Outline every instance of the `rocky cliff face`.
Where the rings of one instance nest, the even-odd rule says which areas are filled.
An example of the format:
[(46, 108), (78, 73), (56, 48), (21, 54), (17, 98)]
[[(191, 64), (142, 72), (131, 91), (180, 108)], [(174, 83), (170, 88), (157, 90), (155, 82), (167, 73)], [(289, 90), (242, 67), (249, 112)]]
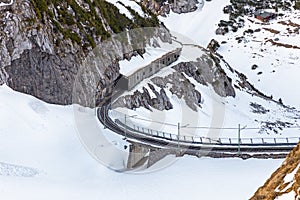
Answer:
[[(195, 89), (195, 85), (192, 84), (183, 74), (178, 72), (175, 72), (165, 77), (155, 77), (151, 79), (152, 83), (157, 86), (157, 90), (152, 84), (148, 83), (147, 86), (149, 87), (143, 87), (141, 93), (138, 89), (132, 95), (128, 95), (120, 97), (117, 101), (113, 103), (113, 108), (121, 107), (125, 107), (130, 109), (134, 109), (138, 108), (143, 107), (149, 110), (153, 108), (163, 111), (164, 110), (169, 110), (173, 108), (173, 106), (169, 98), (166, 93), (166, 91), (170, 91), (170, 92), (178, 97), (178, 99), (183, 99), (190, 108), (196, 112), (197, 112), (197, 108), (201, 108), (201, 93)], [(149, 91), (153, 94), (151, 98)]]
[[(178, 99), (183, 99), (188, 106), (196, 113), (201, 106), (201, 93), (196, 88), (192, 81), (195, 81), (200, 84), (206, 86), (212, 86), (215, 93), (222, 97), (235, 97), (236, 93), (231, 79), (222, 68), (220, 64), (221, 61), (219, 57), (210, 51), (194, 45), (195, 50), (200, 48), (204, 54), (200, 54), (196, 61), (184, 62), (175, 63), (173, 67), (174, 72), (166, 76), (154, 76), (150, 81), (162, 91), (165, 93), (165, 91), (169, 91), (169, 96), (174, 95), (178, 97)], [(159, 107), (159, 110), (168, 110), (173, 107), (168, 98), (164, 98), (166, 95), (156, 92), (153, 86), (148, 84), (155, 95), (158, 102), (152, 100), (148, 94), (147, 88), (143, 87), (143, 93), (137, 90), (131, 95), (127, 95), (120, 98), (114, 103), (114, 107), (126, 107), (130, 109), (136, 109), (134, 108), (144, 107), (148, 109)], [(157, 104), (162, 105), (166, 106), (157, 106)]]
[(235, 91), (232, 85), (232, 80), (229, 78), (221, 67), (217, 65), (215, 65), (215, 69), (213, 63), (214, 62), (207, 62), (202, 59), (199, 58), (197, 62), (187, 62), (181, 63), (173, 67), (176, 71), (184, 73), (188, 76), (193, 78), (194, 79), (199, 83), (203, 85), (212, 85), (212, 88), (213, 86), (215, 92), (220, 96), (225, 97), (230, 96), (235, 97)]
[[(145, 87), (142, 88), (142, 92), (138, 91), (139, 90), (135, 91), (133, 95), (128, 95), (121, 97), (115, 102), (113, 103), (112, 108), (123, 107), (129, 108), (130, 109), (134, 109), (138, 108), (143, 107), (149, 110), (152, 110), (152, 108), (163, 111), (164, 110), (169, 110), (173, 108), (173, 106), (170, 101), (168, 96), (167, 96), (165, 91), (162, 87), (158, 92), (152, 84), (148, 83), (148, 89)], [(149, 90), (153, 93), (155, 97), (151, 97)]]
[(262, 187), (259, 188), (255, 194), (250, 200), (268, 200), (279, 199), (277, 200), (284, 199), (293, 199), (297, 200), (300, 199), (300, 143), (299, 145), (288, 155), (286, 159), (283, 163), (282, 166), (277, 169)]
[(173, 12), (181, 14), (179, 13), (186, 13), (195, 11), (198, 8), (197, 5), (200, 1), (196, 0), (176, 0), (178, 1), (174, 1), (174, 2), (171, 7), (172, 7)]
[(176, 13), (180, 14), (182, 13), (186, 13), (195, 11), (198, 7), (198, 6), (201, 2), (203, 5), (203, 1), (201, 0), (178, 0), (174, 1), (168, 0), (143, 0), (141, 1), (144, 6), (148, 8), (154, 13), (164, 16), (170, 12), (171, 10)]
[[(120, 42), (117, 38), (111, 37), (117, 34), (132, 29), (144, 26), (154, 26), (158, 27), (158, 21), (155, 16), (146, 10), (147, 17), (143, 17), (128, 7), (133, 19), (123, 16), (115, 6), (105, 1), (73, 0), (62, 2), (54, 0), (47, 1), (43, 0), (39, 1), (33, 0), (14, 0), (12, 5), (0, 7), (0, 44), (0, 84), (6, 83), (15, 90), (35, 96), (47, 102), (59, 104), (68, 104), (72, 103), (72, 92), (75, 80), (81, 64), (97, 45), (110, 50), (109, 52), (104, 52), (102, 62), (97, 64), (101, 67), (101, 75), (93, 78), (103, 77), (96, 82), (101, 82), (101, 90), (112, 83), (119, 75), (119, 69), (117, 61), (125, 58), (129, 58), (133, 55), (139, 53), (143, 53), (143, 48), (153, 35), (157, 34), (161, 31), (153, 31), (141, 37), (144, 39), (138, 43), (132, 43)], [(125, 38), (134, 37), (134, 35), (127, 34)]]

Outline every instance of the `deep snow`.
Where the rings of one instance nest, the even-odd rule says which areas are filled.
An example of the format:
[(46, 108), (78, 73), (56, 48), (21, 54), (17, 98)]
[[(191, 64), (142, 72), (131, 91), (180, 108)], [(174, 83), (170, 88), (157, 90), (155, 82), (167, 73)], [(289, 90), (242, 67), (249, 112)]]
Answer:
[[(296, 97), (300, 95), (298, 75), (300, 72), (300, 66), (297, 61), (299, 58), (299, 49), (289, 49), (282, 47), (271, 46), (270, 42), (265, 42), (269, 39), (278, 40), (282, 43), (300, 46), (299, 41), (300, 34), (288, 34), (288, 28), (294, 31), (294, 27), (280, 24), (279, 22), (291, 20), (293, 23), (300, 24), (300, 11), (291, 11), (293, 12), (284, 11), (285, 16), (273, 20), (268, 24), (263, 24), (258, 20), (253, 17), (244, 17), (245, 23), (245, 27), (240, 29), (235, 33), (231, 32), (224, 36), (216, 35), (215, 31), (220, 20), (228, 20), (230, 16), (223, 13), (224, 6), (230, 4), (230, 0), (216, 0), (208, 2), (206, 1), (203, 8), (191, 13), (183, 14), (178, 14), (171, 12), (168, 17), (159, 17), (171, 31), (177, 32), (190, 38), (197, 44), (206, 47), (211, 39), (217, 39), (220, 43), (224, 41), (228, 43), (222, 45), (218, 51), (233, 68), (243, 73), (248, 77), (250, 82), (254, 84), (257, 88), (268, 95), (273, 95), (274, 99), (282, 98), (284, 103), (290, 106), (300, 108), (300, 101)], [(235, 37), (243, 36), (243, 32), (248, 29), (254, 30), (258, 28), (270, 28), (279, 31), (278, 35), (265, 30), (250, 35), (246, 35), (244, 40), (239, 44)], [(255, 70), (251, 70), (252, 64), (256, 64), (260, 67)], [(264, 72), (260, 75), (257, 73)]]
[[(198, 158), (186, 156), (180, 159), (171, 166), (154, 173), (136, 175), (117, 173), (110, 170), (99, 163), (89, 154), (81, 143), (77, 131), (77, 125), (74, 119), (74, 108), (70, 106), (60, 106), (47, 104), (33, 97), (15, 92), (6, 86), (0, 86), (0, 198), (8, 200), (23, 199), (37, 200), (96, 199), (128, 199), (132, 200), (144, 198), (142, 199), (228, 199), (237, 200), (249, 198), (280, 164), (283, 160), (256, 160), (252, 159), (245, 161), (237, 159), (222, 159)], [(215, 0), (206, 3), (203, 9), (192, 13), (179, 15), (172, 13), (166, 18), (161, 18), (168, 28), (191, 38), (199, 44), (205, 47), (213, 36), (220, 40), (228, 40), (227, 44), (222, 46), (219, 51), (232, 66), (248, 75), (250, 80), (254, 82), (258, 88), (270, 93), (276, 98), (284, 96), (284, 101), (293, 106), (300, 108), (298, 100), (294, 97), (298, 94), (296, 89), (298, 68), (295, 64), (286, 65), (290, 71), (286, 70), (281, 65), (297, 59), (297, 51), (288, 51), (276, 47), (276, 52), (269, 55), (267, 59), (250, 59), (256, 48), (247, 48), (235, 42), (234, 34), (216, 37), (214, 33), (218, 20), (228, 18), (221, 12), (224, 5), (228, 4), (228, 0)], [(276, 80), (269, 84), (274, 77), (270, 76), (257, 77), (249, 68), (254, 62), (261, 66), (269, 65), (263, 69), (267, 71), (271, 70), (270, 62), (282, 55), (282, 60), (278, 61)], [(236, 114), (236, 110), (230, 108), (225, 116), (224, 123), (230, 126), (236, 126), (241, 120), (245, 124), (250, 123), (251, 118), (246, 114), (250, 108), (246, 107), (244, 113)], [(249, 102), (242, 96), (236, 100), (231, 99), (227, 100), (234, 108)], [(206, 98), (210, 97), (210, 88), (200, 88), (207, 93)], [(130, 17), (127, 9), (119, 7), (123, 13)], [(275, 48), (267, 45), (267, 52), (274, 52)], [(135, 3), (131, 1), (126, 1), (134, 9)], [(178, 99), (173, 100), (179, 104), (180, 109), (183, 104)], [(113, 143), (116, 138), (107, 138)], [(281, 118), (272, 112), (274, 118)], [(291, 73), (296, 75), (287, 79)], [(162, 74), (171, 73), (162, 70)], [(110, 0), (110, 2), (117, 4), (117, 1)], [(286, 88), (294, 88), (293, 92)], [(252, 41), (248, 46), (255, 45)], [(137, 6), (136, 11), (141, 12)], [(218, 100), (218, 105), (223, 102)]]
[(28, 199), (33, 200), (51, 200), (55, 199), (60, 200), (72, 199), (76, 200), (89, 199), (106, 199), (110, 200), (128, 199), (133, 200), (142, 198), (146, 200), (161, 199), (213, 199), (227, 198), (239, 200), (251, 196), (258, 186), (262, 184), (275, 168), (279, 166), (282, 160), (249, 160), (245, 161), (237, 159), (218, 159), (187, 157), (181, 158), (171, 166), (154, 173), (136, 175), (113, 172), (100, 164), (89, 155), (81, 143), (76, 131), (76, 125), (74, 119), (74, 114), (72, 106), (59, 106), (47, 104), (33, 97), (15, 92), (6, 86), (0, 86), (0, 107), (1, 111), (0, 120), (0, 162), (7, 163), (36, 170), (39, 173), (31, 177), (16, 177), (0, 171), (0, 193), (1, 199), (12, 200)]

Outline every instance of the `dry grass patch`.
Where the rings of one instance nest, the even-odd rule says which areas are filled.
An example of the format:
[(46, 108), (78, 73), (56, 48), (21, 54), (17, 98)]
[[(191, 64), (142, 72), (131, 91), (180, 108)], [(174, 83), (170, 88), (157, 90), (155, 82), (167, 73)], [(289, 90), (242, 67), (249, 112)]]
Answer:
[(281, 32), (279, 31), (274, 29), (268, 28), (262, 28), (265, 30), (275, 34), (279, 34)]
[[(293, 183), (285, 183), (283, 179), (287, 176), (285, 175), (292, 173), (297, 167), (300, 163), (300, 144), (298, 144), (298, 145), (287, 157), (285, 161), (280, 168), (276, 170), (263, 186), (258, 189), (257, 191), (251, 199), (252, 200), (272, 200), (286, 193), (290, 193), (293, 189), (297, 195), (298, 192), (298, 188), (300, 187), (300, 168), (297, 172), (294, 179), (295, 180)], [(291, 184), (290, 188), (289, 186), (288, 188), (289, 184)]]
[(276, 42), (272, 39), (267, 39), (265, 43), (269, 42), (273, 44), (272, 45), (280, 47), (282, 47), (294, 49), (300, 49), (300, 47), (293, 45), (287, 44)]
[(295, 27), (297, 28), (300, 27), (300, 25), (291, 21), (292, 20), (287, 20), (289, 21), (279, 21), (278, 23), (283, 25)]

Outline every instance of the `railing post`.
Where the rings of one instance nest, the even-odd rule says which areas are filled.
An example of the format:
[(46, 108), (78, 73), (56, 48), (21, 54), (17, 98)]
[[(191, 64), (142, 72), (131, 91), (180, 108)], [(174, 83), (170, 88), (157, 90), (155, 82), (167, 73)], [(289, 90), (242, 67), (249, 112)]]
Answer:
[(127, 120), (127, 115), (125, 113), (125, 140), (127, 137), (127, 124), (126, 126)]
[(178, 150), (180, 146), (179, 143), (180, 129), (180, 123), (178, 123)]
[[(104, 129), (106, 129), (106, 107), (104, 110), (104, 120), (103, 118), (104, 122)], [(97, 113), (97, 109), (95, 107), (95, 110), (96, 112)], [(96, 115), (97, 115), (97, 114), (96, 114)]]
[(240, 130), (241, 132), (240, 124), (238, 124), (238, 155), (240, 155)]

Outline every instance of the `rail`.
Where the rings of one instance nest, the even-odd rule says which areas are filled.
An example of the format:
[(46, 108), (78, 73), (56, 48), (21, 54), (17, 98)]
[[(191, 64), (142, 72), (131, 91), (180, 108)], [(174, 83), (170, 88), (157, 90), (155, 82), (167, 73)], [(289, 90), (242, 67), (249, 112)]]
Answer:
[(240, 138), (240, 143), (237, 138), (214, 138), (195, 136), (179, 135), (155, 130), (135, 125), (134, 124), (131, 126), (127, 124), (126, 125), (118, 119), (116, 119), (115, 122), (117, 124), (125, 130), (130, 131), (147, 136), (163, 139), (171, 141), (175, 141), (181, 143), (197, 145), (198, 144), (212, 145), (239, 146), (251, 146), (255, 147), (256, 146), (296, 146), (299, 141), (300, 143), (300, 137), (291, 137), (269, 138)]

